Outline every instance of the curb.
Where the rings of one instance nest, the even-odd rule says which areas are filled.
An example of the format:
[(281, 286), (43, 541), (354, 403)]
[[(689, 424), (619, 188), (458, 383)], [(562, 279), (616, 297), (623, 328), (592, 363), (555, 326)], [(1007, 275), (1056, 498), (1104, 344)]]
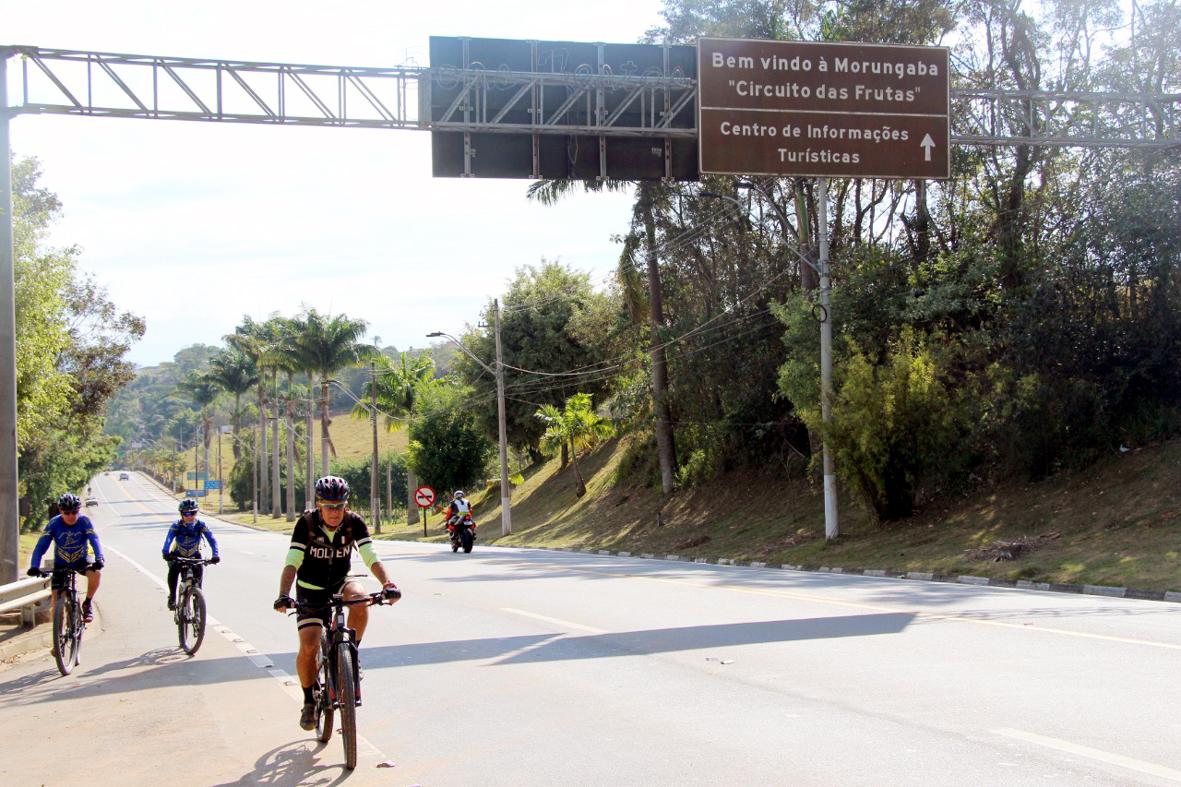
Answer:
[(1088, 584), (1054, 583), (1025, 580), (1014, 581), (970, 575), (941, 575), (931, 572), (903, 572), (880, 569), (854, 569), (825, 566), (817, 568), (791, 564), (771, 565), (761, 561), (744, 561), (727, 558), (687, 557), (671, 554), (643, 553), (636, 555), (628, 551), (575, 547), (535, 547), (515, 545), (511, 548), (578, 553), (599, 556), (627, 557), (698, 564), (819, 573), (959, 584), (986, 587), (992, 587), (1099, 596), (1103, 597), (1181, 603), (1181, 592), (1151, 590)]

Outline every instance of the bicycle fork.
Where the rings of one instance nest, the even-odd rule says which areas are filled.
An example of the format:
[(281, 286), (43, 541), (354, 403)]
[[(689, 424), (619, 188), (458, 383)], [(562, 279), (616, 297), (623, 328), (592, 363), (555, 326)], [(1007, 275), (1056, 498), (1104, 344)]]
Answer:
[[(362, 699), (360, 683), (359, 666), (355, 641), (355, 629), (346, 629), (347, 635), (338, 632), (335, 636), (336, 647), (331, 649), (329, 657), (332, 674), (336, 676), (338, 668), (338, 661), (337, 654), (340, 648), (347, 647), (351, 652), (351, 657), (355, 703), (355, 707), (361, 707)], [(329, 690), (329, 699), (334, 706), (338, 706), (339, 701), (334, 680)]]

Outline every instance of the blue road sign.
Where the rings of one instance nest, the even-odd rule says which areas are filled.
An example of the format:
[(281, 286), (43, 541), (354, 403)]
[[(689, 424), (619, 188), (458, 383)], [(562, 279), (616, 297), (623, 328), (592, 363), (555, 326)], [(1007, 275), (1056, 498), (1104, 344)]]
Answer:
[(186, 489), (186, 497), (202, 497), (206, 496), (206, 490), (202, 489), (198, 490), (196, 489)]
[(206, 490), (217, 490), (221, 489), (221, 484), (220, 480), (214, 479), (206, 480), (204, 485)]

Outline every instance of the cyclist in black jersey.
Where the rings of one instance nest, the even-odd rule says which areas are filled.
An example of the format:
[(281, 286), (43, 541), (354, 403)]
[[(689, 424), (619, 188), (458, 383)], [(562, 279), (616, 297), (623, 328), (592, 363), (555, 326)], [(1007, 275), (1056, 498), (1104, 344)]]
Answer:
[[(274, 608), (282, 613), (295, 604), (289, 593), (294, 580), (299, 603), (319, 606), (327, 603), (334, 594), (340, 593), (347, 599), (364, 597), (366, 593), (358, 582), (348, 579), (351, 563), (351, 552), (355, 548), (376, 579), (386, 588), (398, 589), (378, 559), (363, 518), (347, 508), (349, 488), (345, 479), (328, 475), (315, 483), (317, 509), (305, 511), (295, 525)], [(299, 645), (296, 665), (304, 696), (300, 725), (305, 730), (315, 729), (316, 653), (319, 646), (322, 628), (328, 625), (328, 608), (318, 612), (300, 612), (297, 618)], [(364, 605), (349, 606), (348, 627), (356, 631), (355, 643), (359, 648), (368, 620), (368, 608)]]

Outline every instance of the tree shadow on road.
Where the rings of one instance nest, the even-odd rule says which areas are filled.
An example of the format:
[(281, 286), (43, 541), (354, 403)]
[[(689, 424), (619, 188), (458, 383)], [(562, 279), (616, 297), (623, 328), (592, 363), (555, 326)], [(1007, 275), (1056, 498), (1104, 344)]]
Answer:
[(345, 769), (343, 763), (320, 762), (319, 758), (330, 745), (310, 741), (298, 741), (272, 749), (256, 760), (254, 769), (235, 781), (220, 783), (214, 787), (242, 787), (246, 785), (266, 785), (273, 787), (316, 785), (326, 787), (344, 783), (355, 772)]

